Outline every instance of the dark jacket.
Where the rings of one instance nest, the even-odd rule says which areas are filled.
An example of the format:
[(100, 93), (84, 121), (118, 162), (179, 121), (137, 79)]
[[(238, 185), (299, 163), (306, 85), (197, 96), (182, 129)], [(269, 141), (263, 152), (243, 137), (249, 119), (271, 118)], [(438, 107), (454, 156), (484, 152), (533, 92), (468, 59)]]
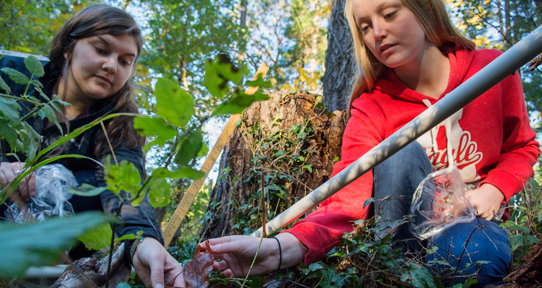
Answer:
[[(152, 237), (163, 243), (163, 239), (157, 224), (152, 213), (151, 206), (146, 198), (137, 208), (124, 203), (120, 216), (120, 223), (116, 230), (118, 236), (129, 234), (136, 234), (138, 230), (143, 230), (143, 235)], [(96, 125), (52, 152), (47, 156), (65, 154), (74, 154), (87, 156), (103, 163), (107, 154), (103, 153), (97, 158), (94, 152), (95, 147), (103, 136), (101, 125)], [(73, 172), (80, 184), (87, 183), (97, 186), (106, 186), (102, 167), (94, 162), (87, 159), (66, 158), (55, 162), (63, 165)], [(96, 197), (87, 197), (74, 195), (70, 201), (76, 213), (89, 210), (102, 210), (109, 215), (115, 215), (120, 205), (120, 199), (110, 191), (106, 190)], [(64, 123), (60, 123), (65, 136), (67, 132), (72, 131), (114, 111), (115, 103), (94, 105), (86, 116), (69, 121), (69, 131)], [(114, 150), (115, 155), (119, 163), (123, 160), (131, 161), (138, 169), (143, 178), (145, 174), (144, 155), (141, 147), (131, 149), (122, 145)], [(40, 117), (34, 117), (26, 120), (43, 138), (42, 149), (53, 143), (63, 136), (55, 124), (43, 130), (44, 122)], [(43, 90), (48, 96), (52, 95), (53, 88), (59, 76), (52, 72), (51, 63), (44, 65), (45, 75), (38, 80), (45, 86)], [(0, 58), (0, 68), (10, 67), (31, 77), (25, 67), (23, 58), (7, 57)], [(11, 89), (12, 95), (21, 96), (24, 92), (27, 85), (15, 84), (5, 73), (0, 72), (1, 76)], [(1, 155), (3, 162), (12, 162), (19, 161), (14, 157), (4, 157), (6, 153), (10, 152), (9, 146), (3, 139)], [(29, 113), (33, 107), (26, 103), (18, 103), (22, 106), (21, 117)], [(36, 97), (44, 102), (32, 85), (26, 94)], [(20, 160), (24, 161), (26, 157), (22, 154), (18, 155)]]

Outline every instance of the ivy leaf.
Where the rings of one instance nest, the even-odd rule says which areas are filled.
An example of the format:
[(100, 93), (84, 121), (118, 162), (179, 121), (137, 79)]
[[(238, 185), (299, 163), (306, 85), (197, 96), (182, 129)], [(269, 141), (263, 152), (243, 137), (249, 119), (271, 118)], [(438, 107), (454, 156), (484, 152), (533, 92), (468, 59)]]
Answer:
[(208, 287), (209, 283), (209, 273), (213, 270), (214, 255), (211, 249), (208, 241), (205, 241), (205, 249), (200, 245), (198, 245), (194, 254), (194, 258), (190, 261), (185, 264), (184, 280), (188, 283), (188, 287), (200, 288), (204, 288)]
[(122, 282), (121, 282), (117, 284), (116, 288), (131, 288), (133, 287), (128, 284), (129, 283)]
[(194, 107), (194, 103), (192, 97), (175, 82), (172, 80), (164, 78), (158, 78), (154, 93), (156, 97), (156, 114), (162, 117), (177, 127), (182, 127), (186, 125), (195, 112)]
[(5, 82), (1, 76), (0, 78), (0, 89), (4, 90), (5, 92), (6, 90), (6, 94), (10, 94), (11, 92), (11, 90), (9, 86)]
[(149, 201), (152, 207), (161, 207), (165, 206), (169, 203), (170, 197), (170, 192), (171, 188), (168, 182), (163, 178), (153, 178), (150, 191), (149, 190), (148, 197)]
[(367, 207), (369, 204), (370, 206), (370, 204), (375, 202), (375, 199), (372, 197), (368, 199), (364, 202), (363, 208)]
[(30, 72), (33, 75), (37, 77), (41, 77), (45, 74), (42, 63), (34, 56), (29, 56), (25, 58), (24, 62), (26, 67)]
[(109, 247), (112, 236), (112, 230), (110, 225), (108, 222), (104, 222), (96, 227), (87, 231), (83, 234), (76, 238), (83, 243), (87, 249), (92, 250), (98, 250)]
[(22, 84), (24, 85), (29, 83), (30, 79), (24, 74), (14, 69), (7, 67), (1, 69), (0, 70), (9, 75), (10, 79), (14, 81), (15, 83)]
[(305, 165), (302, 167), (306, 169), (310, 172), (308, 173), (312, 173), (312, 164), (308, 164), (310, 165)]
[(212, 116), (220, 115), (225, 114), (237, 114), (241, 113), (245, 109), (249, 107), (253, 102), (268, 100), (269, 97), (263, 93), (257, 92), (251, 95), (246, 94), (240, 91), (236, 91), (238, 92), (228, 100), (220, 105), (213, 111)]
[(188, 165), (193, 159), (197, 157), (198, 153), (201, 149), (203, 144), (203, 139), (202, 135), (201, 130), (197, 129), (197, 130), (192, 131), (182, 143), (178, 152), (175, 158), (175, 163), (182, 165)]
[(406, 278), (412, 279), (411, 283), (414, 287), (421, 288), (437, 288), (434, 278), (428, 270), (420, 264), (412, 262), (404, 270), (410, 275)]
[(144, 136), (157, 137), (153, 140), (144, 146), (144, 150), (147, 151), (154, 145), (164, 146), (166, 142), (174, 138), (177, 134), (177, 130), (173, 127), (165, 122), (163, 118), (143, 116), (139, 116), (134, 118), (134, 128), (140, 135)]
[[(2, 239), (2, 245), (0, 245), (0, 278), (9, 279), (22, 276), (27, 268), (32, 265), (41, 266), (51, 265), (57, 263), (63, 251), (75, 242), (76, 237), (104, 222), (111, 220), (102, 213), (94, 212), (85, 212), (72, 217), (53, 218), (47, 221), (29, 224), (19, 225), (14, 224), (0, 223), (0, 239)], [(29, 237), (29, 235), (39, 235), (39, 240), (35, 237)]]
[(81, 196), (89, 197), (96, 196), (100, 194), (104, 191), (107, 190), (107, 187), (95, 187), (86, 183), (83, 184), (79, 186), (81, 187), (68, 187), (68, 191), (69, 193)]

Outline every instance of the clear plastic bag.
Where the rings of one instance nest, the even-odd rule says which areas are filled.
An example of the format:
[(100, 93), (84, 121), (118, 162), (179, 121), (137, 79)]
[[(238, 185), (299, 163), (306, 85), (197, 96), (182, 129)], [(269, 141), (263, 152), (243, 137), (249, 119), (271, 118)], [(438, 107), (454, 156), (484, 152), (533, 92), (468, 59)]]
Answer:
[(475, 218), (475, 211), (469, 201), (465, 198), (465, 194), (469, 191), (466, 184), (465, 184), (457, 167), (451, 167), (430, 174), (420, 183), (414, 195), (410, 209), (410, 214), (416, 215), (415, 221), (411, 222), (409, 227), (412, 234), (421, 239), (426, 239), (439, 233), (448, 228), (460, 223), (472, 222)]
[(54, 164), (50, 165), (46, 165), (37, 169), (34, 173), (36, 178), (36, 196), (32, 197), (27, 208), (22, 211), (18, 208), (16, 204), (12, 204), (5, 212), (6, 219), (18, 223), (24, 223), (30, 221), (43, 221), (52, 216), (57, 216), (62, 217), (74, 214), (73, 206), (67, 201), (73, 196), (68, 191), (68, 187), (77, 187), (78, 183), (75, 177), (71, 171), (60, 164)]

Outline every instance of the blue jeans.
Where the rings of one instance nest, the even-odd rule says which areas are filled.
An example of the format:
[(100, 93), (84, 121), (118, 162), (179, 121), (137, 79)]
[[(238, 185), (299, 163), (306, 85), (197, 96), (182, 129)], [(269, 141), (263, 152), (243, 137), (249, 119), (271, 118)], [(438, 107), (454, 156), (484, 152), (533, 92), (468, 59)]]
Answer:
[[(466, 275), (473, 274), (478, 269), (478, 285), (471, 287), (480, 287), (491, 284), (500, 284), (506, 275), (512, 258), (507, 232), (500, 228), (498, 223), (479, 218), (470, 223), (458, 224), (431, 238), (426, 242), (418, 241), (408, 229), (408, 223), (395, 227), (395, 239), (400, 241), (395, 244), (406, 252), (420, 252), (425, 247), (437, 246), (437, 252), (425, 256), (426, 263), (441, 257), (449, 262), (453, 267), (457, 266), (460, 258), (459, 271), (463, 271)], [(388, 226), (408, 214), (414, 193), (419, 183), (429, 174), (433, 172), (431, 164), (425, 151), (419, 143), (413, 142), (403, 149), (373, 169), (374, 181), (375, 214), (380, 216), (377, 226), (380, 230), (379, 236), (383, 237), (391, 231)], [(490, 261), (489, 264), (478, 266), (474, 265), (466, 269), (467, 263), (473, 263), (480, 260)], [(464, 244), (469, 240), (466, 249)], [(381, 200), (388, 196), (389, 200)]]

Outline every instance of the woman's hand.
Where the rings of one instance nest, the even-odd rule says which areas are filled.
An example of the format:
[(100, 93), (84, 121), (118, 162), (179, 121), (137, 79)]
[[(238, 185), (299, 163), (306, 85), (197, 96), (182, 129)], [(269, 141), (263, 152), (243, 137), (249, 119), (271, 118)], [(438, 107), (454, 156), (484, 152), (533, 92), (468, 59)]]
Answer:
[[(12, 162), (14, 163), (6, 162), (0, 162), (0, 185), (2, 188), (5, 187), (17, 177), (19, 172), (17, 171), (23, 171), (25, 163), (21, 162)], [(22, 179), (19, 184), (14, 191), (21, 196), (24, 201), (29, 202), (31, 196), (36, 196), (36, 178), (34, 173), (31, 174)]]
[(466, 197), (474, 208), (476, 212), (476, 216), (483, 218), (489, 221), (491, 221), (493, 218), (499, 211), (504, 199), (503, 193), (496, 187), (490, 184), (486, 183), (479, 188), (471, 191), (466, 194)]
[(289, 233), (283, 233), (276, 236), (280, 242), (282, 254), (282, 263), (281, 263), (279, 247), (276, 239), (266, 238), (262, 242), (258, 252), (258, 247), (260, 244), (261, 238), (249, 236), (230, 236), (219, 238), (209, 240), (215, 259), (222, 259), (212, 265), (215, 271), (223, 271), (224, 275), (228, 277), (244, 277), (248, 274), (254, 258), (257, 252), (256, 260), (250, 272), (250, 276), (255, 276), (268, 274), (277, 270), (280, 264), (281, 269), (294, 266), (300, 263), (304, 256), (307, 252), (307, 248), (293, 235)]
[(169, 282), (167, 286), (180, 287), (186, 287), (182, 273), (180, 273), (183, 269), (181, 265), (172, 257), (158, 241), (150, 237), (146, 237), (137, 247), (132, 260), (134, 267), (139, 277), (143, 282), (145, 286), (151, 286), (154, 288), (163, 288), (165, 283), (176, 277), (173, 281)]

